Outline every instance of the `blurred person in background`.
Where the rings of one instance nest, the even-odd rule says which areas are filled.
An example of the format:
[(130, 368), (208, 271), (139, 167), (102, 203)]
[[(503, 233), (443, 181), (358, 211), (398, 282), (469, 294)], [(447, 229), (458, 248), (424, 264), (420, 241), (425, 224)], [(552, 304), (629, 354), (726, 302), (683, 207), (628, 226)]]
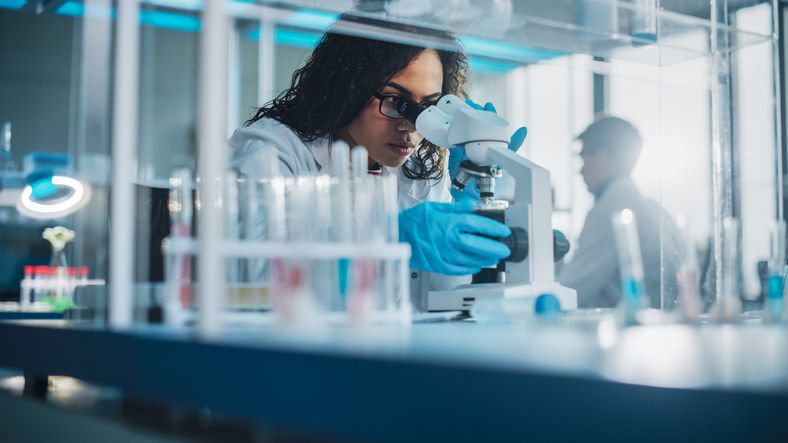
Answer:
[(679, 265), (679, 232), (673, 220), (659, 204), (641, 194), (631, 178), (631, 173), (639, 158), (643, 147), (643, 140), (638, 130), (628, 121), (615, 117), (607, 116), (598, 119), (577, 137), (583, 145), (579, 154), (583, 162), (580, 172), (589, 191), (595, 197), (594, 205), (588, 213), (571, 259), (560, 271), (558, 278), (561, 284), (578, 290), (578, 308), (602, 308), (615, 306), (622, 297), (622, 287), (612, 217), (627, 208), (633, 211), (636, 220), (645, 276), (644, 284), (650, 307), (661, 308), (664, 294), (664, 309), (671, 309), (677, 298), (676, 272)]

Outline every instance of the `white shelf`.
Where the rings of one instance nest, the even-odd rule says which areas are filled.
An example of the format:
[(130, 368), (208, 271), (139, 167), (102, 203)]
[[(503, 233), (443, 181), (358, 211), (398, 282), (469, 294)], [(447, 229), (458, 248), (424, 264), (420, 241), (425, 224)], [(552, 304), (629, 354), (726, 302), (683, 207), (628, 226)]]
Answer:
[[(456, 10), (442, 21), (429, 14), (420, 14), (393, 7), (387, 10), (369, 11), (350, 10), (352, 2), (348, 0), (308, 1), (291, 0), (279, 1), (257, 0), (255, 5), (235, 4), (234, 13), (238, 16), (259, 17), (263, 11), (267, 18), (282, 22), (291, 27), (298, 27), (297, 20), (287, 20), (287, 15), (297, 13), (303, 18), (305, 9), (328, 18), (344, 12), (352, 16), (352, 20), (340, 25), (341, 32), (408, 43), (431, 43), (441, 46), (441, 40), (429, 34), (434, 30), (454, 30), (466, 45), (488, 45), (487, 57), (522, 64), (532, 63), (566, 54), (584, 54), (611, 60), (618, 60), (664, 66), (711, 55), (711, 37), (716, 27), (719, 51), (730, 51), (775, 38), (768, 28), (761, 34), (721, 25), (713, 26), (709, 20), (666, 10), (641, 10), (634, 3), (612, 0), (563, 0), (543, 4), (539, 2), (515, 0), (515, 11), (509, 15), (478, 10), (464, 18)], [(654, 22), (654, 40), (633, 34), (633, 23), (642, 22), (644, 17)], [(322, 33), (325, 22), (304, 21), (304, 29)]]

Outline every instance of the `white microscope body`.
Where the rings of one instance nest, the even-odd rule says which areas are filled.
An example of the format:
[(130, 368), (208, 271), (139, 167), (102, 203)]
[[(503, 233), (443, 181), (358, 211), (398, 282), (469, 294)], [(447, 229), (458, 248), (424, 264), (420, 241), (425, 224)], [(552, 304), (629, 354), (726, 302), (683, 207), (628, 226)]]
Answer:
[(446, 95), (436, 104), (421, 112), (415, 122), (416, 128), (424, 137), (439, 146), (463, 146), (470, 161), (477, 165), (498, 165), (515, 179), (514, 201), (504, 210), (504, 223), (511, 228), (519, 227), (527, 231), (528, 253), (526, 258), (519, 262), (506, 262), (503, 282), (466, 284), (447, 290), (429, 291), (427, 295), (427, 310), (432, 311), (455, 310), (469, 310), (475, 300), (490, 297), (535, 297), (546, 293), (554, 295), (559, 299), (562, 309), (575, 309), (577, 305), (576, 291), (556, 283), (554, 275), (551, 186), (549, 171), (509, 150), (508, 146), (509, 134), (509, 122), (492, 112), (475, 109), (456, 96)]

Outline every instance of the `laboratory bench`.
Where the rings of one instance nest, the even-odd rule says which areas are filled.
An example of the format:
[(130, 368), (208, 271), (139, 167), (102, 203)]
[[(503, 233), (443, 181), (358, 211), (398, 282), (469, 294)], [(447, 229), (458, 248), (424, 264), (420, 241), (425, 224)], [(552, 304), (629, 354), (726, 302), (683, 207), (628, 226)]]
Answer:
[(480, 324), (470, 320), (426, 318), (407, 328), (391, 326), (338, 325), (322, 327), (285, 326), (247, 316), (211, 339), (198, 338), (195, 329), (142, 324), (124, 332), (61, 320), (0, 320), (0, 367), (13, 368), (24, 374), (27, 403), (46, 397), (49, 376), (63, 375), (117, 392), (122, 404), (157, 410), (189, 410), (263, 429), (284, 429), (301, 438), (268, 439), (272, 441), (599, 441), (788, 441), (788, 329), (785, 325), (751, 324), (669, 324), (621, 328), (600, 319), (556, 323), (537, 321), (516, 325)]

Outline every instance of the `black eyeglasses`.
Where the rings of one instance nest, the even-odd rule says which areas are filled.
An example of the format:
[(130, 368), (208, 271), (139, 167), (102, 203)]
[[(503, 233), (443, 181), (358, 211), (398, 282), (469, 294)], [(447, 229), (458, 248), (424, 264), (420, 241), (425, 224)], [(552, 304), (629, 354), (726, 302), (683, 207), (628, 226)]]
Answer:
[(375, 92), (371, 94), (379, 100), (379, 112), (384, 116), (396, 119), (405, 118), (414, 123), (417, 116), (430, 105), (423, 105), (398, 95), (383, 95)]

